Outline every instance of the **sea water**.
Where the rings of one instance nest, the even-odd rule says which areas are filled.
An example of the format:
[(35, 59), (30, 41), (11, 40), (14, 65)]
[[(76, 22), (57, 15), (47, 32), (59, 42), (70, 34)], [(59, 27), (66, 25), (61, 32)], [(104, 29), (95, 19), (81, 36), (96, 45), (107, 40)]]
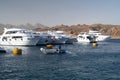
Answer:
[[(4, 47), (6, 49), (7, 53), (0, 53), (0, 80), (120, 80), (120, 40), (111, 40), (113, 41), (105, 42), (98, 42), (98, 46), (96, 47), (91, 46), (91, 44), (81, 43), (74, 43), (71, 45), (66, 45), (68, 44), (62, 45), (61, 45), (64, 50), (65, 48), (66, 52), (65, 54), (57, 54), (47, 55), (40, 52), (40, 48), (45, 46), (33, 46), (29, 47), (25, 46), (1, 46)], [(14, 56), (12, 53), (12, 51), (15, 47), (22, 49), (22, 55), (18, 56)], [(58, 47), (58, 45), (53, 46), (56, 47)]]

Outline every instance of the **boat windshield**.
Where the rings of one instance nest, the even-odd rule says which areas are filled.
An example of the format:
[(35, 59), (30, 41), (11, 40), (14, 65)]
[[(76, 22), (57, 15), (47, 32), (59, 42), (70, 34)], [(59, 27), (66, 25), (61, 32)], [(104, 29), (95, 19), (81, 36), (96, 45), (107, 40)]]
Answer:
[(18, 32), (16, 31), (10, 31), (6, 32), (6, 34), (14, 34)]

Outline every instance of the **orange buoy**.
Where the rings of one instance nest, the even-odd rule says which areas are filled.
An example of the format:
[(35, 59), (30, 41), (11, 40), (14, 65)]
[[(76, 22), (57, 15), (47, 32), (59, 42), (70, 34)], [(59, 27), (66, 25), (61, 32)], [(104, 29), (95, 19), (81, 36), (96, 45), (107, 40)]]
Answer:
[(46, 45), (47, 50), (48, 49), (52, 49), (53, 47), (53, 46), (49, 44), (50, 45)]
[(98, 46), (97, 42), (93, 42), (92, 45), (94, 47)]
[(13, 54), (16, 55), (21, 55), (22, 53), (22, 49), (15, 48), (13, 51)]

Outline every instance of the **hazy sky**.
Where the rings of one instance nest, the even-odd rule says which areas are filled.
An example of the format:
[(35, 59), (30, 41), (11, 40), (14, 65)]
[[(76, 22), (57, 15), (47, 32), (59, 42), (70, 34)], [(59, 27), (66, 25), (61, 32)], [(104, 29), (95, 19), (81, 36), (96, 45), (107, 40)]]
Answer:
[(63, 24), (67, 25), (82, 24), (94, 24), (98, 23), (107, 24), (115, 24), (120, 25), (120, 0), (0, 0), (0, 23), (9, 24), (13, 24), (17, 25), (21, 24), (30, 23), (34, 24), (36, 23), (40, 23), (44, 25), (51, 26), (59, 25)]

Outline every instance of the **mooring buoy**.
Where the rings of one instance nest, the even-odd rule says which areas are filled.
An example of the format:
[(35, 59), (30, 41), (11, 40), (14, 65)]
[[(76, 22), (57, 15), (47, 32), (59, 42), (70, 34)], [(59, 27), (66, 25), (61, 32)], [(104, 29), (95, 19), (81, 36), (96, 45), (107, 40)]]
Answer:
[(16, 55), (21, 55), (22, 53), (22, 49), (16, 48), (13, 50), (13, 54)]

